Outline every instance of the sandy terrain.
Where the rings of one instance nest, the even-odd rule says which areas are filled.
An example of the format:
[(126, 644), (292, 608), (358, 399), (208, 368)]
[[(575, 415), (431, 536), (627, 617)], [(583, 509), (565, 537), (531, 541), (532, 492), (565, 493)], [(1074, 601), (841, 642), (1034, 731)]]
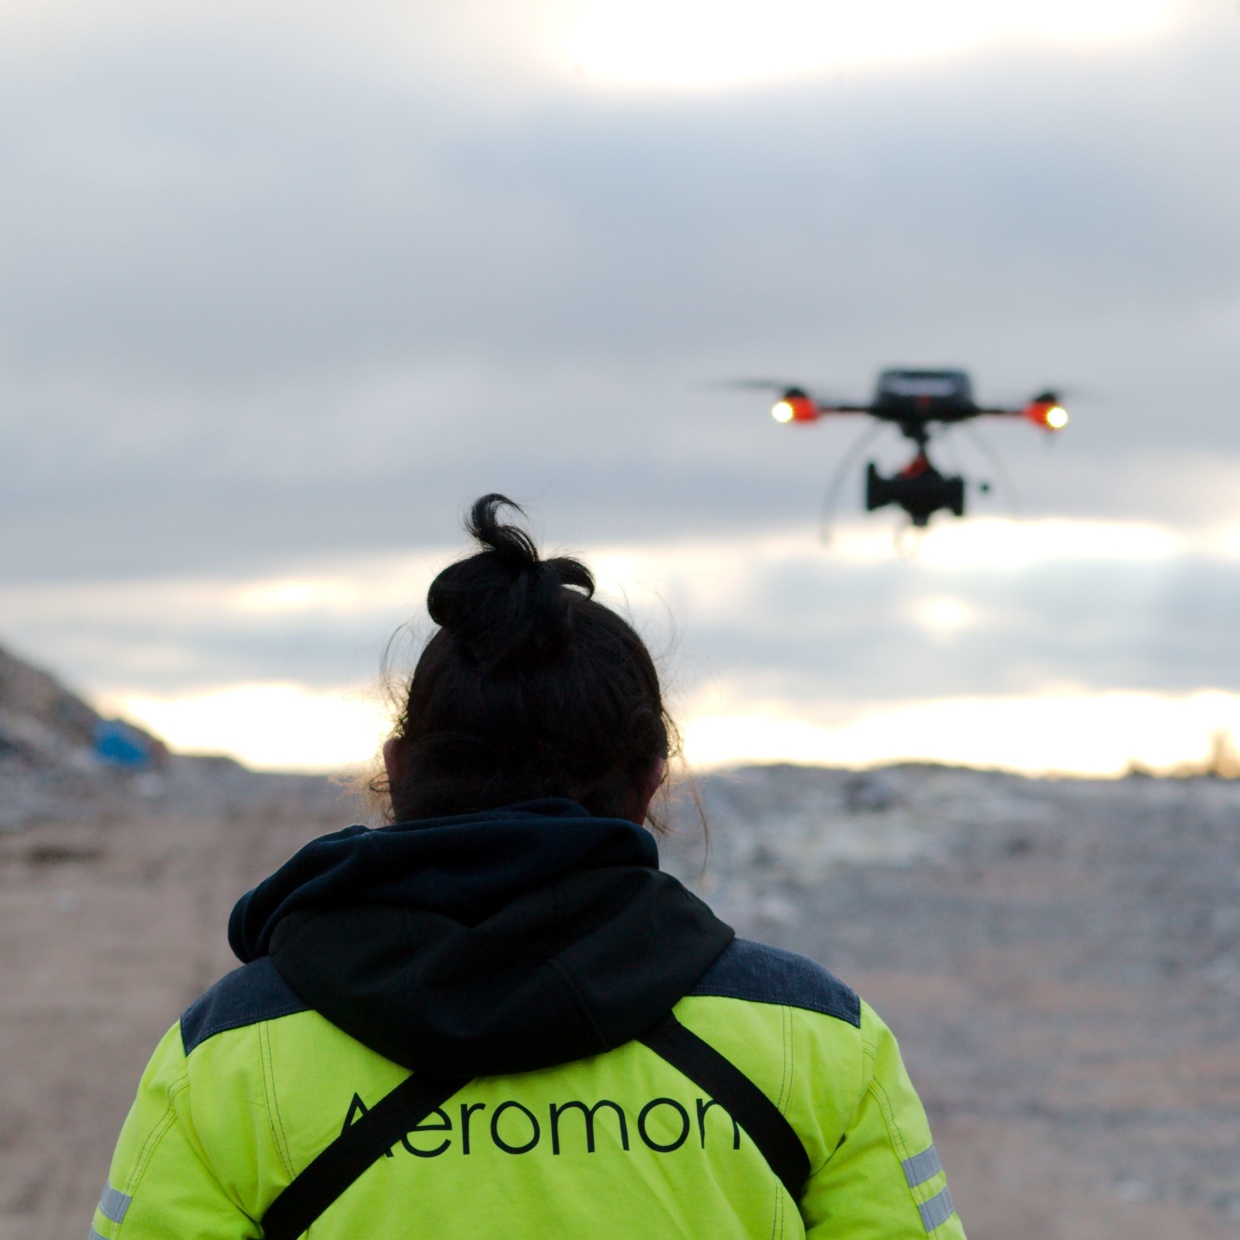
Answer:
[(0, 990), (0, 1055), (5, 1081), (0, 1097), (0, 1240), (77, 1240), (85, 1235), (108, 1168), (111, 1150), (143, 1067), (156, 1042), (195, 995), (235, 965), (224, 936), (234, 898), (307, 839), (347, 823), (348, 807), (333, 805), (330, 793), (307, 796), (304, 781), (238, 780), (231, 794), (171, 796), (194, 805), (192, 815), (155, 803), (126, 815), (86, 824), (43, 825), (0, 838), (0, 955), (4, 962), (4, 986)]
[[(1240, 787), (1212, 781), (1043, 784), (961, 772), (899, 771), (867, 778), (786, 769), (752, 772), (702, 785), (715, 836), (713, 865), (701, 876), (689, 830), (667, 853), (745, 933), (810, 952), (859, 988), (895, 1027), (929, 1109), (957, 1203), (972, 1240), (1218, 1239), (1240, 1235), (1240, 916)], [(315, 782), (181, 771), (161, 792), (84, 822), (39, 824), (0, 836), (0, 1063), (0, 1240), (72, 1240), (84, 1236), (133, 1087), (156, 1040), (200, 990), (232, 965), (224, 930), (233, 899), (306, 839), (357, 816)]]

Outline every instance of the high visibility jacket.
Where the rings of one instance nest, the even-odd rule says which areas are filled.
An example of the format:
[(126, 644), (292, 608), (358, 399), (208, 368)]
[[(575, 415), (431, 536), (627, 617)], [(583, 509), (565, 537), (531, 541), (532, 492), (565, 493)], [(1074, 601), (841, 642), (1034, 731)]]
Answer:
[[(415, 1070), (469, 1081), (372, 1164), (309, 1228), (310, 1240), (667, 1237), (864, 1240), (960, 1240), (963, 1236), (924, 1114), (888, 1028), (852, 990), (805, 957), (741, 940), (674, 879), (658, 870), (654, 840), (630, 822), (592, 818), (569, 801), (548, 801), (462, 818), (337, 833), (310, 844), (238, 904), (229, 935), (245, 965), (211, 987), (164, 1037), (139, 1085), (92, 1225), (91, 1240), (231, 1240), (263, 1236), (261, 1220), (273, 1201), (321, 1151)], [(695, 1082), (637, 1039), (668, 1011), (748, 1077), (788, 1120), (808, 1155), (809, 1177), (795, 1198), (741, 1126)]]
[[(873, 1010), (818, 966), (788, 953), (738, 940), (675, 1011), (677, 1018), (743, 1070), (781, 1110), (805, 1145), (813, 1169), (799, 1202), (792, 1199), (749, 1139), (698, 1087), (640, 1043), (543, 1071), (475, 1079), (366, 1172), (310, 1229), (311, 1240), (479, 1237), (819, 1237), (843, 1240), (956, 1240), (963, 1235), (921, 1105), (907, 1077), (895, 1039)], [(283, 1188), (346, 1127), (408, 1075), (304, 1006), (266, 958), (228, 975), (185, 1013), (156, 1050), (122, 1131), (104, 1194), (95, 1215), (91, 1240), (219, 1240), (262, 1236), (261, 1216)]]

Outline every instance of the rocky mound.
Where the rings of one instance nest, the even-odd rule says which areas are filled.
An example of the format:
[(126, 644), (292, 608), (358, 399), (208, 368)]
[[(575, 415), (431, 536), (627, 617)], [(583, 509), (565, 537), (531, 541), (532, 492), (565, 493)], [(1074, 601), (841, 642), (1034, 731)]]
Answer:
[(15, 831), (43, 822), (93, 822), (130, 815), (145, 807), (196, 817), (233, 814), (243, 804), (249, 812), (256, 804), (278, 804), (282, 813), (302, 806), (309, 816), (341, 803), (341, 789), (324, 777), (253, 773), (228, 757), (194, 757), (172, 754), (162, 740), (124, 720), (107, 719), (51, 675), (0, 648), (0, 831)]
[[(152, 774), (167, 759), (164, 745), (142, 730), (118, 721), (109, 721), (52, 676), (0, 648), (0, 829), (17, 829), (44, 819), (69, 819), (97, 816), (108, 803), (136, 793), (134, 771)], [(130, 758), (119, 761), (112, 754)]]

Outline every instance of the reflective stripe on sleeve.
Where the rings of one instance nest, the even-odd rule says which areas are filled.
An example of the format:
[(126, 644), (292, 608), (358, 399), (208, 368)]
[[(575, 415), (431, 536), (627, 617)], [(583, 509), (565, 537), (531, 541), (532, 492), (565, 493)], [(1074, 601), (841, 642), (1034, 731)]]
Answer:
[(954, 1212), (954, 1207), (948, 1189), (944, 1189), (918, 1207), (925, 1230), (930, 1232), (945, 1223)]
[(87, 1240), (106, 1240), (92, 1225), (88, 1236)]
[(123, 1221), (132, 1200), (131, 1196), (126, 1195), (111, 1187), (109, 1182), (103, 1191), (99, 1203), (99, 1210), (109, 1220), (119, 1224)]
[(902, 1165), (909, 1187), (914, 1188), (926, 1182), (943, 1170), (942, 1164), (935, 1148), (932, 1144), (928, 1149), (919, 1154), (904, 1160)]

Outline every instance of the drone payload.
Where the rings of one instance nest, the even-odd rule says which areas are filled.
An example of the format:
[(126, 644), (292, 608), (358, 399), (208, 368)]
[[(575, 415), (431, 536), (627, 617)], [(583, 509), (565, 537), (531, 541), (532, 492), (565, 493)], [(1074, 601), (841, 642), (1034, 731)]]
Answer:
[(862, 414), (893, 425), (917, 447), (915, 455), (904, 468), (890, 476), (881, 475), (873, 461), (867, 464), (865, 474), (866, 510), (873, 511), (892, 503), (906, 512), (914, 526), (924, 527), (935, 512), (945, 510), (960, 518), (965, 512), (965, 478), (943, 474), (931, 461), (927, 450), (935, 428), (964, 423), (983, 416), (1022, 418), (1051, 434), (1066, 428), (1070, 417), (1056, 393), (1048, 390), (1038, 394), (1018, 408), (982, 407), (974, 401), (970, 376), (960, 369), (887, 369), (880, 373), (873, 402), (862, 406), (819, 401), (800, 387), (786, 387), (771, 412), (777, 422), (813, 422), (829, 415)]

